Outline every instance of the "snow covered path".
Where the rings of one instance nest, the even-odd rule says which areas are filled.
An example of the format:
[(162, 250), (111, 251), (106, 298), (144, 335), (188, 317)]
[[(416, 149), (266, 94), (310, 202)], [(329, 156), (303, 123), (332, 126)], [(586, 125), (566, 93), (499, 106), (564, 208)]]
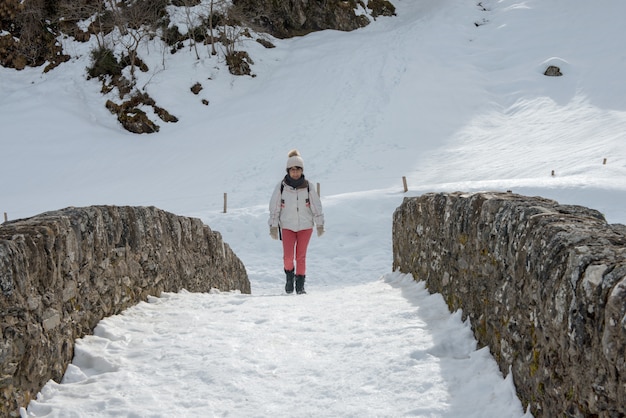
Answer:
[[(451, 315), (440, 294), (432, 295), (410, 276), (391, 272), (391, 213), (401, 201), (401, 194), (380, 191), (325, 198), (328, 232), (321, 238), (313, 237), (309, 249), (306, 295), (285, 295), (279, 242), (271, 240), (267, 232), (265, 206), (209, 214), (203, 220), (221, 233), (245, 264), (252, 284), (252, 295), (225, 293), (197, 294), (193, 293), (165, 294), (100, 322), (93, 334), (77, 342), (75, 358), (62, 384), (49, 382), (28, 409), (28, 417), (169, 417), (174, 410), (179, 417), (396, 417), (400, 416), (501, 418), (525, 416), (510, 376), (504, 380), (487, 348), (478, 350), (469, 323), (462, 323), (460, 311)], [(360, 228), (363, 216), (369, 218), (368, 228)], [(369, 208), (360, 215), (353, 210), (354, 206)]]
[(524, 415), (510, 378), (502, 379), (488, 349), (477, 350), (468, 324), (460, 322), (460, 314), (450, 315), (441, 297), (429, 293), (408, 275), (390, 274), (379, 280), (338, 290), (312, 292), (306, 295), (245, 295), (230, 293), (196, 294), (166, 294), (102, 321), (92, 335), (78, 342), (75, 361), (68, 371), (64, 385), (48, 384), (42, 394), (48, 401), (30, 403), (29, 416), (72, 417), (101, 416), (167, 417), (175, 410), (178, 417), (228, 416), (247, 417), (370, 417), (379, 416), (466, 417), (520, 417)]

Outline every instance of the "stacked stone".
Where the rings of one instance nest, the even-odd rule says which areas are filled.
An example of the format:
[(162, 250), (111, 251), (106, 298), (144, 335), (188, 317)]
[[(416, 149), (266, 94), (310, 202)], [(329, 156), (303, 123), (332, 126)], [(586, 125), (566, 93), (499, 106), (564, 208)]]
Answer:
[(211, 230), (198, 219), (182, 217), (151, 207), (125, 207), (99, 206), (83, 208), (70, 208), (2, 224), (0, 230), (0, 324), (2, 334), (0, 345), (0, 416), (19, 416), (18, 407), (27, 405), (49, 379), (59, 382), (73, 355), (74, 341), (91, 332), (102, 318), (116, 314), (151, 295), (158, 296), (163, 292), (175, 292), (184, 289), (194, 292), (206, 292), (213, 288), (225, 291), (236, 290), (250, 294), (250, 286), (244, 266), (217, 232)]
[(464, 318), (469, 318), (479, 344), (489, 346), (504, 375), (512, 372), (520, 400), (530, 406), (535, 417), (622, 417), (626, 415), (626, 226), (609, 225), (598, 211), (578, 206), (561, 205), (551, 200), (505, 193), (429, 194), (406, 200), (394, 213), (393, 236), (394, 268), (425, 282), (431, 292), (441, 293), (452, 311), (462, 309)]

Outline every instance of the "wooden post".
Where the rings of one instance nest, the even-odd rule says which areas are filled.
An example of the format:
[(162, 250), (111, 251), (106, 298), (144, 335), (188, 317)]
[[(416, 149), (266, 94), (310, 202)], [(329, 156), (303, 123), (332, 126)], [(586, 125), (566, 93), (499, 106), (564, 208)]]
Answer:
[(8, 216), (6, 212), (4, 212), (4, 222), (7, 222), (8, 220)]
[(405, 194), (408, 190), (407, 181), (405, 176), (402, 177), (404, 189)]
[(607, 161), (607, 158), (604, 158), (603, 161), (603, 165), (606, 165)]
[(223, 213), (227, 213), (227, 193), (224, 193), (224, 200)]
[(319, 197), (321, 197), (320, 190), (320, 184), (319, 181), (316, 185), (316, 190)]
[(553, 169), (551, 172), (551, 176), (555, 177), (553, 176), (555, 176), (555, 172)]

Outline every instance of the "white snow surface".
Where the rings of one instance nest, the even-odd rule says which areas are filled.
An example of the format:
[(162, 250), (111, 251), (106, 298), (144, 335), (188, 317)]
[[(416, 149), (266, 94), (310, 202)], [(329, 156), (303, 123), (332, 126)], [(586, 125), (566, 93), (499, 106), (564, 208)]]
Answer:
[[(181, 215), (197, 217), (220, 233), (246, 265), (253, 293), (165, 293), (100, 322), (92, 334), (76, 341), (75, 357), (62, 382), (49, 381), (21, 417), (498, 417), (531, 417), (517, 398), (512, 375), (503, 376), (486, 346), (480, 349), (460, 311), (450, 313), (440, 295), (430, 293), (410, 276), (392, 271), (391, 218), (404, 197), (430, 192), (498, 190), (547, 197), (600, 210), (611, 224), (626, 222), (626, 82), (626, 54), (623, 47), (626, 2), (619, 0), (492, 0), (459, 2), (454, 0), (393, 0), (398, 16), (381, 18), (354, 32), (324, 31), (293, 39), (268, 39), (277, 47), (267, 50), (253, 39), (243, 38), (239, 47), (251, 54), (254, 77), (230, 75), (223, 62), (201, 46), (199, 61), (188, 47), (173, 54), (152, 43), (140, 52), (151, 71), (139, 74), (138, 85), (181, 121), (162, 125), (158, 134), (136, 135), (125, 132), (104, 105), (99, 82), (85, 79), (93, 45), (62, 40), (74, 59), (47, 74), (39, 68), (16, 71), (0, 67), (0, 208), (11, 220), (69, 206), (108, 205), (152, 205)], [(326, 219), (326, 235), (312, 238), (307, 265), (307, 295), (285, 295), (280, 243), (269, 238), (267, 223), (269, 197), (283, 175), (288, 151), (294, 147), (302, 151), (307, 179), (320, 184)], [(563, 77), (546, 77), (542, 73), (549, 64), (561, 67)], [(205, 87), (197, 96), (190, 87), (198, 81)], [(228, 193), (228, 212), (223, 214), (223, 194)], [(403, 193), (402, 176), (407, 178), (409, 192)]]

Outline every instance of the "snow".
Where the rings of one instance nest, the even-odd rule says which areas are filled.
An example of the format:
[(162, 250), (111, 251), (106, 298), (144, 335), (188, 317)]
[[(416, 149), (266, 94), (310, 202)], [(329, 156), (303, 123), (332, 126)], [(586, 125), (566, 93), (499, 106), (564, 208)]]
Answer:
[[(242, 38), (240, 47), (252, 56), (254, 77), (230, 76), (223, 62), (202, 46), (200, 61), (188, 47), (171, 56), (166, 49), (151, 44), (141, 54), (151, 71), (139, 74), (139, 84), (162, 106), (181, 120), (175, 124), (162, 123), (159, 134), (135, 135), (124, 131), (104, 106), (99, 81), (84, 79), (91, 45), (62, 40), (74, 59), (45, 75), (40, 68), (16, 71), (0, 67), (0, 210), (13, 220), (68, 206), (109, 205), (153, 205), (180, 215), (197, 217), (220, 233), (246, 265), (253, 293), (163, 294), (100, 322), (92, 335), (76, 341), (75, 357), (62, 382), (49, 382), (22, 413), (22, 417), (321, 416), (527, 417), (509, 374), (504, 378), (486, 347), (479, 348), (460, 312), (450, 313), (440, 295), (430, 293), (410, 276), (391, 271), (391, 217), (403, 198), (429, 192), (499, 190), (547, 197), (600, 210), (610, 223), (626, 223), (626, 96), (623, 16), (626, 3), (618, 0), (495, 1), (395, 0), (397, 17), (383, 17), (355, 32), (324, 31), (289, 40), (270, 39), (277, 48), (265, 49), (253, 39)], [(284, 295), (280, 244), (269, 239), (267, 223), (269, 195), (283, 174), (288, 150), (298, 148), (304, 157), (306, 178), (320, 184), (328, 231), (309, 245), (306, 296)], [(547, 65), (559, 65), (564, 77), (543, 77)], [(189, 88), (198, 81), (205, 87), (197, 96)], [(228, 192), (228, 212), (223, 214), (223, 194)], [(402, 177), (406, 177), (410, 191), (403, 194)]]

